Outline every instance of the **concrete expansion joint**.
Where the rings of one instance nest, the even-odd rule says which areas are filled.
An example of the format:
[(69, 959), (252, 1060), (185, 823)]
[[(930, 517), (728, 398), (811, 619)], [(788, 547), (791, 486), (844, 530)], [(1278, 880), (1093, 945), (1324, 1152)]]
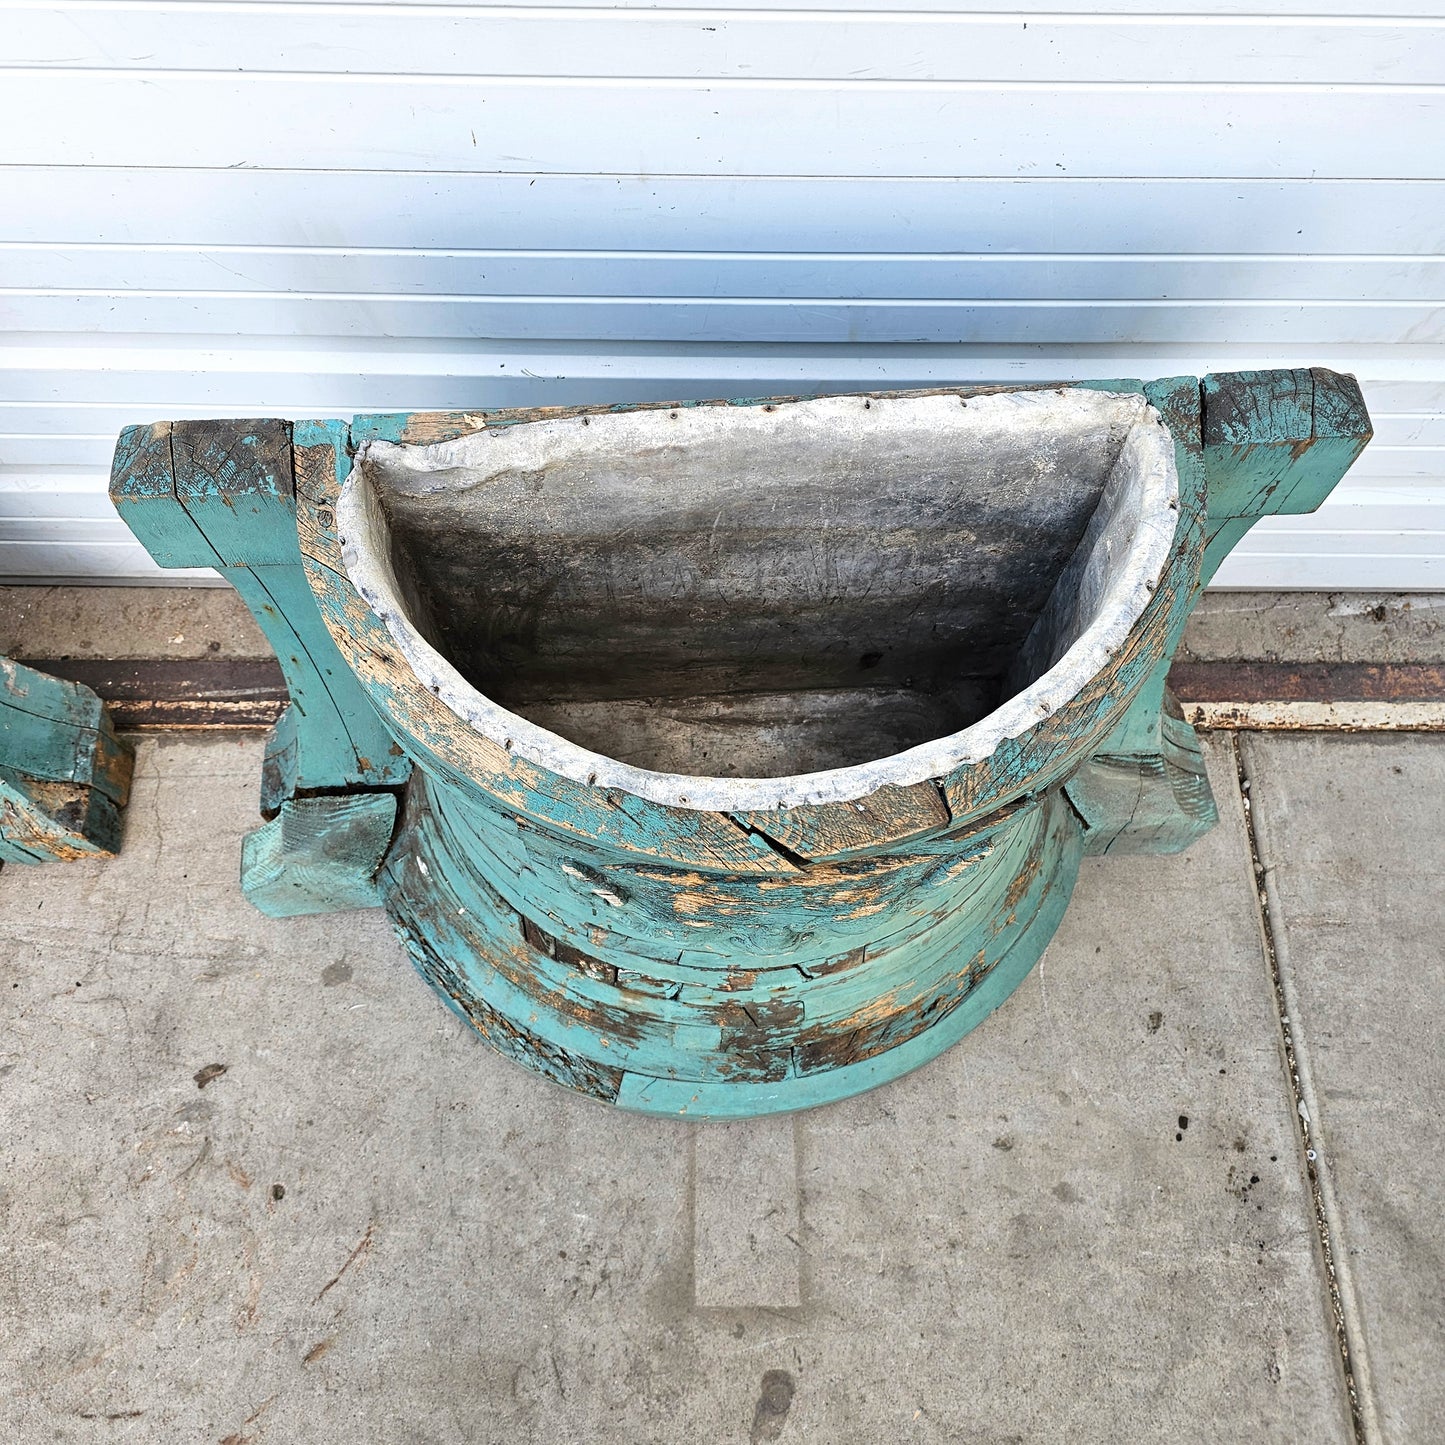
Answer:
[(1253, 786), (1237, 730), (1228, 734), (1237, 777), (1250, 858), (1262, 946), (1276, 1008), (1283, 1065), (1292, 1100), (1302, 1166), (1314, 1220), (1331, 1325), (1335, 1335), (1356, 1445), (1379, 1445), (1384, 1439), (1372, 1393), (1362, 1325), (1321, 1128), (1321, 1117), (1289, 971), (1287, 932), (1275, 922), (1283, 915), (1274, 891), (1273, 873), (1263, 856), (1253, 797)]

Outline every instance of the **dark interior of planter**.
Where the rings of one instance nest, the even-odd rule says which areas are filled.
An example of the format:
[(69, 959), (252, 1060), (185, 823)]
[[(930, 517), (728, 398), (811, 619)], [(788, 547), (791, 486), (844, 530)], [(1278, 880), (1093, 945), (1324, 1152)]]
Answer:
[(897, 419), (885, 427), (858, 404), (849, 426), (790, 423), (788, 416), (697, 436), (665, 410), (610, 438), (601, 424), (547, 451), (473, 437), (470, 451), (398, 447), (369, 467), (391, 527), (394, 569), (413, 622), (474, 686), (507, 708), (579, 744), (637, 766), (711, 776), (775, 776), (872, 761), (962, 728), (997, 706), (1007, 673), (1085, 531), (1135, 412), (1121, 407), (1070, 405), (1055, 419), (1041, 406), (1034, 429), (982, 422), (964, 431)]

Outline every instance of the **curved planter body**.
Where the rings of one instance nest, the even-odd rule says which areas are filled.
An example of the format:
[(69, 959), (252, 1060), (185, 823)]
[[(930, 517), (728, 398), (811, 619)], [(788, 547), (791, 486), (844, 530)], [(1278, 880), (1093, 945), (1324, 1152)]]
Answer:
[[(177, 506), (273, 630), (296, 703), (268, 749), (262, 828), (246, 840), (243, 880), (254, 902), (273, 914), (384, 903), (423, 977), (498, 1050), (556, 1082), (632, 1110), (727, 1118), (810, 1106), (854, 1094), (924, 1063), (982, 1021), (1024, 978), (1061, 920), (1083, 852), (1180, 849), (1215, 820), (1195, 738), (1166, 698), (1166, 669), (1201, 583), (1266, 502), (1324, 493), (1369, 436), (1352, 382), (1334, 377), (1338, 443), (1303, 480), (1295, 474), (1318, 439), (1318, 373), (1270, 373), (1273, 383), (1180, 380), (990, 395), (984, 389), (718, 406), (358, 419), (351, 424), (232, 423), (207, 463), (206, 434), (133, 436), (115, 498), (147, 545), (149, 520)], [(1208, 493), (1210, 383), (1239, 428), (1250, 396), (1293, 397), (1309, 446), (1221, 440), (1219, 486)], [(830, 561), (811, 579), (821, 531)], [(681, 559), (660, 587), (656, 558)], [(205, 511), (213, 488), (226, 515)]]

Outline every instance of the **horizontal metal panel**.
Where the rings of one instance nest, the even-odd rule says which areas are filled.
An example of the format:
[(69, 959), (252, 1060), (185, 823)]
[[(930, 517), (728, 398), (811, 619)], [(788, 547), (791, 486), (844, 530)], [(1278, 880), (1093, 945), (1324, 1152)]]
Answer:
[(242, 406), (241, 416), (283, 404), (331, 413), (373, 409), (524, 406), (597, 401), (659, 400), (951, 384), (955, 382), (1028, 382), (1126, 376), (1145, 378), (1222, 371), (1327, 365), (1360, 377), (1372, 409), (1384, 412), (1445, 412), (1445, 357), (1438, 347), (1401, 345), (1322, 349), (1318, 344), (1106, 346), (837, 346), (585, 345), (248, 337), (88, 337), (57, 335), (0, 340), (0, 396), (12, 403), (133, 404), (166, 416), (173, 405)]
[[(1438, 565), (1445, 560), (1445, 532), (1419, 532), (1402, 528), (1372, 532), (1357, 532), (1352, 525), (1339, 532), (1328, 532), (1320, 527), (1303, 532), (1271, 532), (1248, 536), (1248, 546), (1240, 543), (1243, 555), (1258, 558), (1309, 558), (1320, 564), (1330, 557), (1342, 562), (1369, 562), (1374, 565), (1389, 564), (1390, 559), (1414, 559)], [(1357, 582), (1343, 580), (1348, 574), (1336, 569), (1334, 586), (1357, 587)]]
[(596, 298), (424, 296), (301, 297), (245, 292), (46, 294), (0, 291), (0, 325), (13, 332), (79, 331), (171, 335), (233, 331), (246, 335), (375, 338), (453, 338), (534, 341), (776, 343), (1045, 343), (1049, 344), (1310, 342), (1318, 347), (1380, 343), (1431, 343), (1445, 340), (1445, 301), (1392, 302), (1221, 300), (1181, 301), (946, 301), (815, 297), (778, 301), (755, 298)]
[(67, 516), (0, 516), (0, 545), (31, 543), (40, 544), (53, 541), (66, 546), (98, 543), (119, 544), (130, 538), (129, 530), (117, 515), (108, 517)]
[(0, 0), (0, 285), (0, 321), (21, 334), (0, 347), (0, 574), (163, 579), (112, 513), (104, 489), (114, 434), (128, 421), (227, 414), (344, 415), (354, 411), (597, 402), (1328, 365), (1358, 373), (1377, 423), (1377, 441), (1323, 510), (1257, 527), (1220, 581), (1246, 586), (1438, 586), (1445, 543), (1445, 337), (1445, 181), (1445, 22), (1432, 0), (1398, 0), (1386, 21), (1337, 0), (1189, 0), (1162, 13), (1140, 0), (1032, 0), (1000, 10), (978, 0), (725, 9), (699, 0), (668, 5), (328, 4), (188, 0)]
[[(396, 344), (377, 341), (54, 337), (9, 342), (0, 353), (0, 462), (0, 518), (30, 518), (24, 540), (0, 525), (3, 575), (141, 579), (158, 575), (110, 517), (104, 493), (113, 437), (123, 424), (163, 417), (272, 414), (297, 416), (436, 406), (474, 407), (942, 384), (952, 381), (1069, 379), (1105, 375), (1151, 376), (1326, 361), (1359, 374), (1377, 421), (1378, 438), (1322, 513), (1285, 523), (1295, 530), (1281, 542), (1268, 522), (1248, 544), (1256, 552), (1222, 576), (1225, 586), (1424, 586), (1445, 546), (1440, 502), (1442, 414), (1445, 410), (1445, 357), (1426, 347), (1374, 347), (1323, 357), (1318, 347), (874, 347), (483, 347), (459, 343)], [(111, 536), (105, 545), (84, 542), (67, 519), (85, 524), (84, 537)], [(27, 504), (22, 492), (48, 488), (43, 504)], [(49, 473), (19, 470), (47, 465), (85, 470)], [(1370, 536), (1350, 552), (1349, 536)]]
[(1435, 472), (1433, 483), (1371, 479), (1363, 463), (1372, 455), (1369, 448), (1328, 500), (1312, 515), (1266, 518), (1257, 523), (1222, 566), (1212, 585), (1222, 588), (1339, 590), (1343, 589), (1398, 590), (1437, 588), (1445, 581), (1445, 472)]
[(1398, 592), (1411, 590), (1438, 591), (1445, 585), (1445, 550), (1374, 556), (1309, 552), (1294, 550), (1266, 551), (1247, 537), (1224, 563), (1210, 585), (1213, 590), (1277, 590)]
[(216, 574), (196, 569), (165, 570), (158, 567), (138, 542), (130, 540), (69, 542), (59, 538), (42, 542), (0, 540), (0, 579), (12, 582), (39, 581), (148, 582), (163, 584), (213, 581)]
[(1428, 446), (1445, 447), (1445, 415), (1423, 412), (1371, 413), (1376, 433), (1371, 447), (1387, 445), (1396, 446)]
[[(648, 0), (619, 0), (585, 7), (576, 0), (480, 0), (366, 0), (389, 8), (413, 13), (456, 8), (498, 11), (555, 13), (588, 9), (652, 14), (656, 10), (719, 14), (739, 9), (766, 9), (768, 5), (742, 4), (730, 7), (715, 0), (668, 0), (664, 5)], [(1354, 21), (1371, 18), (1360, 0), (1170, 0), (1169, 13), (1180, 16), (1217, 15), (1250, 17), (1262, 25), (1273, 25), (1280, 18), (1327, 16)], [(1098, 0), (1010, 0), (1006, 7), (995, 0), (907, 0), (906, 12), (928, 15), (940, 13), (990, 14), (1001, 11), (1031, 19), (1036, 15), (1065, 14), (1092, 20), (1102, 8)], [(776, 8), (802, 12), (822, 20), (835, 16), (843, 20), (890, 11), (885, 0), (789, 0)], [(1389, 16), (1441, 18), (1440, 0), (1389, 0)], [(267, 15), (281, 16), (312, 4), (333, 4), (333, 0), (249, 0), (248, 7)], [(1158, 9), (1157, 0), (1109, 0), (1108, 14), (1149, 16)], [(190, 0), (189, 8), (198, 11), (210, 8), (234, 8), (247, 0)], [(55, 0), (0, 0), (0, 8), (22, 8), (39, 3), (42, 8), (52, 8)], [(111, 0), (73, 0), (77, 3), (104, 7)]]
[(146, 244), (181, 266), (194, 247), (231, 245), (444, 251), (460, 250), (742, 252), (771, 257), (818, 251), (836, 254), (987, 253), (1243, 256), (1438, 256), (1445, 247), (1445, 181), (1071, 178), (1058, 174), (1020, 179), (882, 177), (860, 178), (388, 173), (380, 178), (340, 171), (24, 166), (0, 168), (0, 241), (60, 248), (82, 242)]
[(86, 292), (166, 294), (266, 293), (304, 300), (324, 296), (411, 296), (437, 303), (453, 298), (513, 297), (553, 305), (563, 298), (683, 299), (699, 305), (718, 298), (743, 301), (908, 300), (1198, 301), (1254, 305), (1284, 301), (1420, 303), (1420, 298), (1445, 298), (1445, 259), (1439, 256), (1093, 255), (921, 254), (914, 251), (803, 253), (631, 250), (467, 251), (451, 252), (345, 247), (154, 247), (141, 244), (72, 246), (0, 244), (0, 307), (12, 291), (39, 292), (61, 297)]
[(1304, 83), (1277, 86), (1087, 85), (928, 82), (552, 80), (457, 77), (305, 77), (191, 73), (15, 70), (0, 77), (0, 162), (47, 165), (243, 166), (399, 170), (829, 175), (1024, 175), (1059, 172), (1095, 176), (1376, 176), (1382, 168), (1381, 136), (1389, 136), (1388, 165), (1397, 178), (1436, 176), (1445, 142), (1445, 89), (1374, 83), (1350, 88)]
[(74, 3), (9, 7), (6, 16), (5, 63), (19, 66), (311, 73), (667, 78), (1121, 82), (1354, 82), (1384, 77), (1397, 84), (1445, 82), (1445, 23), (1429, 20), (1301, 17), (1261, 25), (1259, 16), (1037, 14), (1026, 26), (1013, 13), (893, 13), (885, 8), (837, 12), (746, 9), (692, 11), (591, 7), (558, 11), (495, 7), (427, 13), (394, 6), (272, 5), (260, 24), (255, 8), (202, 5)]
[(1351, 476), (1363, 479), (1422, 479), (1445, 481), (1445, 446), (1403, 446), (1380, 443), (1377, 439), (1370, 444), (1351, 470)]
[(116, 432), (100, 434), (72, 433), (0, 433), (0, 456), (7, 465), (23, 467), (45, 467), (49, 466), (90, 467), (107, 466), (114, 449)]
[(1445, 536), (1445, 475), (1438, 473), (1429, 481), (1401, 478), (1374, 478), (1361, 473), (1358, 462), (1316, 512), (1297, 516), (1267, 517), (1258, 522), (1249, 535), (1254, 538), (1283, 536), (1300, 537), (1316, 533), (1336, 534), (1354, 531), (1360, 534), (1387, 535), (1404, 532)]
[[(1383, 559), (1445, 556), (1445, 530), (1404, 529), (1398, 528), (1364, 532), (1355, 529), (1352, 523), (1344, 530), (1330, 530), (1318, 527), (1251, 533), (1245, 555), (1277, 557), (1293, 556), (1349, 560), (1366, 558)], [(1434, 520), (1445, 522), (1444, 515)]]
[(20, 522), (43, 520), (59, 532), (56, 523), (101, 520), (115, 522), (116, 514), (108, 495), (108, 478), (104, 471), (72, 471), (56, 468), (28, 470), (0, 467), (0, 536), (15, 537), (20, 535), (12, 530)]

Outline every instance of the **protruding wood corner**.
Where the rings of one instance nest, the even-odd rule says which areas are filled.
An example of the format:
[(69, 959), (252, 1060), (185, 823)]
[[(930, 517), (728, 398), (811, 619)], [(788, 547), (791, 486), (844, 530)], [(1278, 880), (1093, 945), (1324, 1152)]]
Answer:
[(130, 746), (116, 735), (101, 700), (88, 689), (0, 657), (0, 861), (28, 864), (115, 856), (122, 842), (122, 812), (129, 795), (134, 759)]
[[(247, 840), (242, 884), (257, 907), (273, 916), (375, 906), (378, 821), (395, 813), (395, 790), (405, 783), (413, 765), (394, 740), (324, 627), (304, 571), (298, 527), (297, 478), (307, 461), (317, 425), (265, 418), (164, 422), (124, 429), (116, 446), (110, 496), (128, 525), (161, 566), (215, 568), (239, 593), (274, 649), (286, 682), (289, 702), (267, 736), (260, 805), (267, 823)], [(323, 423), (318, 436), (329, 459), (345, 455), (346, 426), (328, 430)], [(381, 836), (381, 848), (390, 837), (389, 823)]]

